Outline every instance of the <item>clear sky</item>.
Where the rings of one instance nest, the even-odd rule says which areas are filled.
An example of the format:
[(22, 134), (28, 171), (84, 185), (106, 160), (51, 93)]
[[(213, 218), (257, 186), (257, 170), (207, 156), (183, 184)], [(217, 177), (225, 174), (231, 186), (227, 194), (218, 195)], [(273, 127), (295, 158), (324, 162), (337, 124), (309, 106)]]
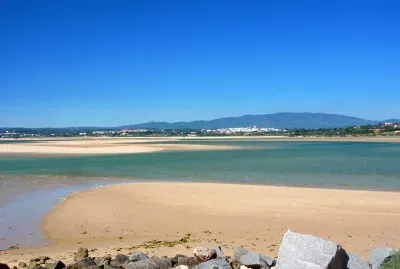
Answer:
[(371, 0), (355, 1), (349, 0), (287, 1), (283, 0), (243, 1), (204, 0), (160, 1), (144, 0), (140, 1), (28, 0), (0, 0), (0, 126), (54, 127), (65, 126), (113, 126), (150, 121), (178, 121), (281, 112), (327, 112), (380, 120), (400, 117), (400, 1)]

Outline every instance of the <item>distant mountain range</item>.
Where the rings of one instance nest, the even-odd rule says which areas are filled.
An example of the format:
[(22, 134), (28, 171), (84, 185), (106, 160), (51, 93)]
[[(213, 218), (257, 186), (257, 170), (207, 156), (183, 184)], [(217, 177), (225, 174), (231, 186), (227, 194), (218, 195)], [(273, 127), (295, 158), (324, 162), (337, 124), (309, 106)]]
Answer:
[(203, 120), (184, 122), (174, 122), (170, 123), (166, 122), (152, 122), (123, 126), (120, 128), (139, 129), (212, 129), (236, 127), (245, 127), (256, 126), (260, 128), (296, 129), (305, 128), (305, 129), (322, 128), (336, 128), (350, 126), (374, 124), (381, 122), (400, 122), (400, 119), (394, 119), (379, 121), (368, 120), (354, 117), (335, 114), (315, 113), (280, 113), (260, 115), (247, 115), (236, 117), (230, 117), (211, 120)]
[(297, 113), (286, 112), (282, 113), (259, 115), (247, 115), (236, 117), (230, 117), (211, 120), (201, 120), (185, 122), (152, 122), (113, 127), (75, 127), (53, 128), (35, 128), (13, 127), (0, 127), (0, 133), (11, 129), (18, 130), (56, 130), (60, 131), (79, 130), (87, 130), (91, 131), (96, 130), (138, 129), (212, 129), (238, 127), (249, 127), (256, 126), (259, 128), (297, 129), (337, 128), (350, 126), (367, 125), (369, 124), (374, 125), (383, 122), (400, 122), (400, 119), (388, 119), (380, 121), (369, 120), (360, 118), (336, 114), (316, 113)]

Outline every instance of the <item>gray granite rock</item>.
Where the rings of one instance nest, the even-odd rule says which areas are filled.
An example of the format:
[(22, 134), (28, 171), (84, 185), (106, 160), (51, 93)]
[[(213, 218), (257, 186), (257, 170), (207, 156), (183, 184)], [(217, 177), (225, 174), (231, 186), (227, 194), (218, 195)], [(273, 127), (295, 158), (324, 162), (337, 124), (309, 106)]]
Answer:
[(391, 257), (399, 251), (399, 249), (389, 248), (375, 248), (377, 249), (372, 249), (370, 253), (370, 263), (372, 267), (372, 269), (377, 269), (382, 265), (388, 261)]
[(120, 269), (121, 267), (114, 266), (109, 264), (105, 264), (103, 265), (99, 268), (108, 269)]
[(129, 258), (130, 259), (128, 260), (133, 262), (142, 260), (149, 259), (148, 256), (141, 252), (137, 251), (136, 251), (134, 252), (133, 252)]
[(262, 268), (266, 269), (270, 269), (270, 267), (260, 254), (254, 253), (249, 253), (242, 255), (239, 260), (240, 264), (245, 266), (248, 268), (252, 268), (257, 269)]
[(172, 267), (172, 264), (170, 260), (166, 258), (163, 258), (153, 257), (150, 259), (143, 259), (135, 262), (131, 262), (126, 265), (126, 269), (168, 269)]
[(216, 250), (215, 249), (211, 249), (202, 247), (196, 247), (193, 251), (194, 256), (198, 258), (199, 260), (204, 261), (205, 261), (216, 258), (217, 256)]
[(97, 268), (97, 266), (95, 262), (89, 257), (86, 258), (76, 262), (75, 263), (68, 266), (67, 269), (87, 269), (95, 267)]
[(215, 249), (216, 254), (216, 258), (221, 259), (226, 259), (226, 257), (223, 252), (221, 247), (219, 246), (218, 245)]
[(58, 261), (53, 263), (47, 264), (46, 263), (45, 268), (48, 269), (61, 269), (66, 267), (66, 266), (62, 261)]
[(130, 258), (126, 255), (121, 254), (117, 254), (115, 258), (115, 259), (110, 262), (110, 265), (118, 267), (125, 267), (128, 262), (130, 262), (129, 259)]
[(88, 251), (88, 249), (86, 248), (79, 248), (77, 252), (74, 256), (74, 260), (77, 261), (79, 261), (88, 257), (89, 256)]
[(276, 264), (276, 260), (272, 258), (260, 253), (260, 257), (271, 267), (275, 266)]
[(371, 269), (371, 267), (369, 263), (365, 261), (358, 255), (354, 253), (349, 253), (349, 257), (348, 266), (347, 264), (348, 269)]
[(202, 261), (195, 257), (187, 257), (183, 256), (185, 257), (178, 257), (178, 263), (175, 265), (185, 265), (189, 267), (193, 267), (201, 263), (201, 262)]
[(315, 236), (296, 233), (289, 230), (284, 236), (280, 246), (276, 268), (277, 269), (346, 269), (349, 258), (345, 250), (333, 242), (322, 239)]
[(186, 255), (178, 254), (174, 256), (175, 257), (170, 258), (171, 264), (172, 262), (172, 267), (178, 266), (181, 264), (178, 264), (178, 262), (179, 258), (184, 259), (188, 257)]
[[(169, 269), (170, 268), (172, 267), (172, 263), (169, 259), (168, 257), (161, 257), (161, 261), (162, 260), (164, 264), (168, 265)], [(153, 256), (152, 260), (154, 258)]]
[(107, 255), (103, 257), (98, 257), (94, 259), (95, 262), (97, 266), (109, 265), (111, 261), (111, 255)]
[(193, 268), (196, 269), (231, 269), (230, 265), (229, 264), (226, 260), (222, 259), (211, 259), (211, 260), (201, 263), (195, 267)]
[(232, 263), (238, 261), (239, 261), (240, 257), (241, 257), (246, 254), (250, 252), (248, 251), (247, 250), (240, 247), (235, 247), (234, 250), (234, 252), (231, 258), (230, 262)]

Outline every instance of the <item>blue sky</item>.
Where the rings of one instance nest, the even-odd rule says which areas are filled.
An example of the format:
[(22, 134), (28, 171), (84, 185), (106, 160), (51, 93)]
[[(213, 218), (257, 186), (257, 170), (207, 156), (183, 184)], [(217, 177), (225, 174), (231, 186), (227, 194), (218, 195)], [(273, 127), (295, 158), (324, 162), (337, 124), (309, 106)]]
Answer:
[(182, 1), (63, 1), (43, 0), (39, 1), (1, 0), (0, 8), (0, 126), (54, 127), (65, 126), (113, 126), (150, 121), (176, 121), (214, 118), (247, 114), (262, 114), (280, 112), (318, 112), (335, 113), (374, 119), (400, 117), (400, 1), (341, 1), (289, 1), (281, 0), (259, 1), (212, 1), (204, 0)]

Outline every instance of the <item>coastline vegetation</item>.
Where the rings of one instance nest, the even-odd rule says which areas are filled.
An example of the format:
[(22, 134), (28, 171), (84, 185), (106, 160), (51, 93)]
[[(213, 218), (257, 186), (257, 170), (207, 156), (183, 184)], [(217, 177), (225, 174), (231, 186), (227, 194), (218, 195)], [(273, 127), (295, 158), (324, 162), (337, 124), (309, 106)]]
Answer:
[(128, 129), (121, 130), (117, 128), (101, 128), (103, 129), (89, 127), (65, 128), (0, 128), (0, 138), (42, 138), (65, 137), (185, 137), (192, 136), (201, 137), (224, 136), (277, 136), (300, 137), (326, 137), (367, 136), (400, 136), (400, 123), (382, 123), (375, 125), (366, 125), (337, 128), (301, 129), (293, 129), (270, 131), (240, 132), (230, 133), (222, 132), (218, 130), (190, 129), (154, 129), (126, 130)]

